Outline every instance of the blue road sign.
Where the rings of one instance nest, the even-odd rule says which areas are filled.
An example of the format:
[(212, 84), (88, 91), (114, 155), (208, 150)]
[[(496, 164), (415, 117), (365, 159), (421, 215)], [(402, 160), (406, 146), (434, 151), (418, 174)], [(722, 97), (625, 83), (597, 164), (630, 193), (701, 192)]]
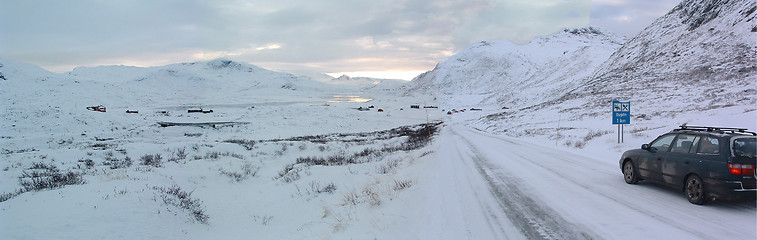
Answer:
[(630, 124), (630, 101), (628, 102), (622, 102), (614, 100), (613, 101), (613, 109), (612, 113), (613, 115), (612, 120), (612, 124)]

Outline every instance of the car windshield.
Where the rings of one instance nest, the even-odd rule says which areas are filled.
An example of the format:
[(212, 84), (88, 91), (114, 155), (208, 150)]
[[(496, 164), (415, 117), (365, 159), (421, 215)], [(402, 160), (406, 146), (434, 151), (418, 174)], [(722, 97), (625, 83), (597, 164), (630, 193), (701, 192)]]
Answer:
[(672, 142), (676, 135), (674, 134), (669, 134), (671, 135), (667, 135), (660, 137), (654, 141), (650, 144), (650, 147), (664, 152), (668, 151)]
[(750, 138), (737, 138), (733, 140), (733, 153), (735, 157), (743, 157), (754, 158), (757, 153), (757, 138), (752, 137)]

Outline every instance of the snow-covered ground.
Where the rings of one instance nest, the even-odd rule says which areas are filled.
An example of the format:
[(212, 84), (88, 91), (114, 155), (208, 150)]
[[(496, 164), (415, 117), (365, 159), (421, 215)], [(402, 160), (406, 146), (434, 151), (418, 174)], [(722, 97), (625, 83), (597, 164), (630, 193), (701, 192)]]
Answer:
[[(509, 222), (520, 230), (527, 239), (752, 239), (756, 236), (755, 227), (757, 223), (754, 202), (722, 203), (706, 206), (692, 205), (678, 192), (651, 184), (629, 185), (620, 178), (617, 158), (606, 159), (586, 151), (571, 151), (521, 139), (483, 133), (460, 125), (453, 124), (442, 133), (438, 161), (457, 166), (454, 171), (464, 171), (468, 174), (450, 174), (459, 185), (488, 186), (489, 191), (478, 191), (477, 199), (491, 214), (485, 217), (490, 223)], [(486, 232), (496, 236), (511, 234), (507, 228), (492, 228), (487, 231), (472, 231), (477, 234), (473, 239), (500, 239), (503, 237), (489, 237)], [(484, 179), (462, 177), (478, 174), (484, 175)], [(461, 204), (477, 205), (468, 200), (463, 200)], [(475, 225), (475, 230), (488, 230), (479, 225)], [(492, 204), (486, 200), (491, 199), (499, 204)], [(466, 197), (455, 196), (461, 200)]]
[[(215, 104), (211, 100), (199, 107), (214, 109), (213, 113), (186, 113), (188, 107), (177, 104), (113, 107), (106, 112), (96, 112), (39, 94), (34, 102), (14, 101), (14, 109), (34, 109), (39, 115), (27, 120), (25, 115), (5, 114), (3, 122), (0, 190), (10, 198), (0, 204), (1, 239), (45, 239), (54, 238), (95, 239), (106, 238), (129, 239), (159, 238), (168, 239), (284, 239), (394, 236), (408, 234), (415, 219), (404, 216), (419, 198), (406, 197), (421, 188), (415, 186), (426, 180), (418, 176), (419, 166), (427, 165), (434, 147), (427, 146), (412, 150), (391, 149), (407, 145), (408, 135), (380, 131), (438, 121), (442, 115), (439, 110), (429, 111), (408, 108), (421, 99), (385, 96), (357, 95), (352, 98), (326, 96), (312, 91), (309, 96), (287, 101), (276, 98), (255, 102), (244, 101)], [(52, 165), (61, 173), (72, 172), (81, 176), (84, 183), (49, 189), (21, 191), (21, 181), (34, 180), (28, 174), (49, 172)], [(189, 126), (159, 127), (158, 121), (191, 122), (234, 121), (240, 123), (230, 126), (203, 127)], [(299, 158), (342, 156), (357, 162), (326, 165), (297, 163)], [(126, 109), (140, 110), (138, 114), (127, 114)], [(292, 137), (324, 135), (300, 140)], [(370, 111), (359, 111), (353, 108), (370, 107)], [(156, 162), (156, 155), (160, 155), (160, 164), (144, 164)], [(369, 102), (349, 102), (356, 99)]]
[[(681, 124), (742, 127), (757, 131), (753, 32), (746, 28), (755, 17), (754, 1), (735, 1), (705, 9), (710, 0), (686, 1), (627, 43), (613, 34), (595, 28), (567, 29), (520, 47), (506, 41), (483, 41), (472, 45), (406, 85), (390, 80), (340, 77), (334, 80), (315, 73), (300, 77), (226, 59), (146, 68), (122, 66), (82, 67), (62, 75), (0, 57), (0, 239), (753, 239), (757, 238), (757, 208), (754, 202), (717, 202), (704, 206), (690, 204), (680, 192), (650, 184), (625, 185), (617, 162), (623, 150), (634, 149)], [(618, 143), (616, 126), (611, 124), (610, 99), (624, 92), (631, 103), (632, 122), (624, 128), (624, 142)], [(107, 112), (89, 111), (86, 106), (105, 104)], [(186, 124), (162, 128), (159, 122)], [(208, 113), (189, 113), (188, 109), (204, 110)], [(728, 54), (707, 46), (721, 46)]]
[[(41, 239), (58, 238), (89, 239), (111, 238), (130, 239), (158, 238), (175, 239), (282, 239), (372, 237), (411, 234), (416, 219), (403, 216), (418, 206), (417, 197), (405, 197), (420, 189), (423, 179), (419, 174), (428, 163), (435, 148), (432, 142), (413, 145), (418, 124), (437, 123), (443, 115), (440, 110), (411, 109), (409, 105), (433, 102), (433, 98), (395, 96), (377, 85), (330, 86), (223, 60), (166, 66), (157, 68), (107, 67), (79, 69), (67, 74), (53, 74), (29, 65), (2, 58), (4, 80), (0, 81), (3, 100), (0, 164), (0, 239)], [(229, 124), (162, 127), (156, 123), (165, 121), (183, 123), (234, 122)], [(88, 111), (86, 106), (105, 104), (107, 112)], [(244, 91), (233, 91), (253, 80), (255, 88)], [(188, 113), (188, 109), (214, 110), (210, 113)], [(328, 159), (326, 163), (317, 162), (319, 158)], [(370, 111), (357, 111), (360, 106)]]
[[(483, 133), (476, 129), (502, 134), (500, 130), (488, 128), (481, 118), (508, 111), (485, 105), (482, 110), (446, 115), (446, 109), (410, 109), (410, 105), (435, 105), (433, 97), (402, 96), (400, 91), (373, 90), (336, 93), (305, 91), (296, 96), (263, 96), (255, 98), (224, 99), (208, 91), (206, 99), (194, 98), (201, 105), (181, 105), (182, 98), (161, 100), (157, 95), (140, 105), (110, 107), (106, 113), (85, 110), (86, 98), (63, 97), (74, 101), (58, 101), (68, 86), (65, 78), (54, 76), (42, 81), (40, 76), (28, 78), (29, 92), (4, 92), (12, 106), (4, 111), (0, 188), (7, 199), (0, 203), (1, 239), (36, 239), (59, 238), (92, 239), (106, 238), (231, 239), (336, 239), (359, 238), (398, 239), (453, 239), (592, 238), (623, 239), (644, 237), (754, 239), (755, 207), (753, 203), (719, 203), (703, 207), (689, 204), (680, 193), (651, 185), (628, 186), (624, 182), (616, 161), (622, 151), (640, 146), (680, 121), (715, 123), (719, 125), (743, 126), (755, 118), (755, 111), (737, 107), (712, 110), (706, 114), (688, 113), (628, 126), (624, 144), (617, 144), (609, 116), (577, 121), (552, 119), (548, 113), (530, 122), (546, 130), (513, 138)], [(432, 142), (414, 150), (390, 150), (406, 144), (409, 137), (383, 131), (391, 129), (444, 120)], [(49, 173), (52, 165), (61, 173), (71, 172), (81, 176), (84, 183), (46, 189), (16, 192), (35, 173)], [(158, 121), (187, 122), (234, 121), (235, 125), (159, 127)], [(565, 143), (574, 128), (600, 133), (578, 146)], [(341, 164), (313, 164), (303, 160), (344, 156), (356, 162)], [(85, 82), (74, 85), (95, 91), (100, 84)], [(458, 102), (475, 102), (476, 96), (455, 96)], [(187, 113), (185, 109), (201, 107), (213, 113)], [(60, 81), (58, 88), (43, 88), (48, 81)], [(562, 139), (549, 126), (560, 124)], [(373, 105), (369, 112), (354, 109)], [(139, 110), (139, 114), (127, 114), (126, 109)], [(159, 153), (161, 164), (152, 164)], [(125, 102), (140, 102), (126, 97)]]
[[(252, 109), (245, 103), (213, 107), (214, 113), (193, 115), (170, 108), (168, 116), (139, 108), (141, 114), (126, 114), (123, 108), (102, 113), (79, 109), (74, 114), (87, 116), (80, 125), (67, 125), (67, 131), (46, 126), (47, 131), (25, 132), (3, 132), (2, 190), (7, 193), (19, 188), (19, 176), (35, 171), (35, 163), (53, 164), (61, 171), (80, 173), (86, 183), (22, 193), (0, 203), (2, 239), (36, 239), (59, 238), (92, 239), (106, 238), (229, 239), (339, 239), (362, 238), (393, 239), (552, 239), (585, 238), (615, 239), (650, 238), (754, 239), (757, 216), (754, 203), (718, 203), (706, 206), (691, 205), (679, 192), (647, 184), (626, 185), (616, 163), (620, 153), (650, 140), (667, 129), (657, 128), (626, 135), (626, 144), (616, 144), (612, 126), (601, 120), (585, 122), (587, 128), (610, 132), (589, 140), (583, 149), (556, 143), (547, 135), (536, 134), (517, 139), (480, 132), (474, 120), (500, 110), (468, 111), (446, 116), (441, 109), (409, 109), (409, 105), (434, 100), (384, 95), (365, 103), (331, 102), (332, 98), (298, 102), (259, 103)], [(368, 149), (380, 149), (405, 144), (407, 137), (392, 137), (380, 130), (425, 123), (444, 121), (432, 143), (416, 150), (360, 153)], [(156, 121), (198, 122), (230, 119), (247, 123), (214, 128), (189, 126), (159, 127)], [(354, 156), (358, 163), (325, 165), (295, 164), (299, 157)], [(724, 119), (747, 119), (755, 111), (728, 113), (727, 109), (717, 114)], [(142, 165), (143, 157), (157, 154), (162, 156), (161, 166)], [(103, 122), (108, 124), (107, 130), (89, 131), (88, 126)], [(357, 111), (353, 107), (375, 105), (371, 111)], [(131, 166), (118, 166), (127, 156), (134, 162)], [(327, 134), (313, 139), (293, 137)], [(45, 126), (55, 124), (52, 117)]]

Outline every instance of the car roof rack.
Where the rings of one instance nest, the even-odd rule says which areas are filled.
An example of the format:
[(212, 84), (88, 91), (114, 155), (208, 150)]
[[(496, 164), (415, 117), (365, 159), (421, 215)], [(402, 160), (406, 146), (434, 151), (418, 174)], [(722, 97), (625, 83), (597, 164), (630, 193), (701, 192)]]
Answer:
[(681, 125), (679, 129), (674, 129), (674, 131), (688, 130), (695, 131), (701, 131), (721, 133), (721, 134), (726, 133), (735, 133), (750, 134), (757, 137), (757, 133), (749, 131), (746, 131), (749, 129), (743, 128), (735, 128), (723, 127), (701, 126), (689, 126), (685, 123)]

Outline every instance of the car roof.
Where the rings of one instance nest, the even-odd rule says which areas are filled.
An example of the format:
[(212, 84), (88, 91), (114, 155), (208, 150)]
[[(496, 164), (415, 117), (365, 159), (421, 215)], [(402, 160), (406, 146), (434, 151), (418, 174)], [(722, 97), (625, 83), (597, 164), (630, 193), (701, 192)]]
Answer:
[(745, 136), (757, 136), (757, 133), (748, 131), (744, 128), (717, 127), (703, 126), (688, 126), (685, 124), (680, 126), (680, 128), (671, 130), (671, 133), (681, 133), (700, 134), (705, 133), (711, 135), (722, 137)]

